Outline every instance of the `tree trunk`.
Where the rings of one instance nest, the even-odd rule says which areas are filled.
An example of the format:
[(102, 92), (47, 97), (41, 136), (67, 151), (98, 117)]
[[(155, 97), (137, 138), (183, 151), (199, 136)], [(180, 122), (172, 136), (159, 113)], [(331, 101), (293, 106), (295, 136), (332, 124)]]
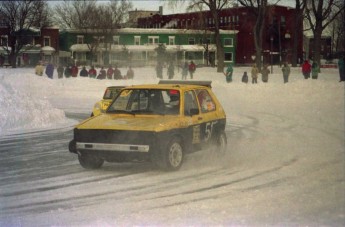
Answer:
[(322, 24), (320, 23), (316, 23), (315, 29), (314, 32), (314, 38), (313, 49), (314, 51), (312, 57), (313, 62), (319, 63), (317, 64), (320, 65), (321, 55), (321, 44), (322, 28)]

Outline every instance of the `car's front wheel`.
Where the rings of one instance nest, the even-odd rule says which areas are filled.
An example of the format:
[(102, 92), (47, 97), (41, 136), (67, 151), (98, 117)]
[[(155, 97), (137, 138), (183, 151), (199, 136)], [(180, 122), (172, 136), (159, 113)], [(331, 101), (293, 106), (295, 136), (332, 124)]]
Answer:
[(80, 154), (82, 155), (78, 155), (78, 159), (81, 166), (86, 169), (97, 169), (101, 167), (103, 165), (104, 161), (104, 160), (95, 156), (86, 154)]
[(184, 157), (184, 151), (181, 140), (177, 138), (173, 138), (167, 145), (165, 149), (160, 152), (156, 153), (154, 159), (155, 163), (161, 168), (170, 171), (174, 171), (179, 169), (182, 165)]

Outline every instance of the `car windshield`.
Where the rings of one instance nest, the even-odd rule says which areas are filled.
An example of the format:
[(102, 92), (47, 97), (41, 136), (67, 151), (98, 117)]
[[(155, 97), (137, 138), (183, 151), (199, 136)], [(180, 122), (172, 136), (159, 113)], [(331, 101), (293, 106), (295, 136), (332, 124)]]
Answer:
[(104, 94), (103, 99), (114, 99), (121, 89), (122, 88), (107, 88)]
[(106, 113), (118, 113), (141, 114), (149, 114), (172, 115), (178, 115), (180, 112), (180, 92), (177, 90), (151, 89), (125, 89), (120, 93), (108, 109)]

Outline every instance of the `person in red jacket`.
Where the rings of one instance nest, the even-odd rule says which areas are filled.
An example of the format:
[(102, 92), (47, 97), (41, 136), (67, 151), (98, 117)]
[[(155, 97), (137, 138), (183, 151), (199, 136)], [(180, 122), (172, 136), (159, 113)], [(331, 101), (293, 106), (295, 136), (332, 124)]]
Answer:
[(72, 77), (77, 77), (78, 73), (78, 67), (75, 65), (73, 65), (71, 69), (71, 73)]
[(311, 69), (311, 64), (307, 61), (309, 60), (305, 60), (303, 64), (302, 65), (302, 72), (305, 79), (308, 79), (310, 77)]
[(107, 79), (112, 79), (114, 71), (111, 65), (109, 65), (109, 68), (107, 70)]
[(188, 66), (188, 69), (191, 79), (193, 79), (193, 75), (196, 69), (196, 66), (192, 60)]
[(93, 67), (95, 66), (91, 66), (91, 68), (88, 73), (89, 77), (92, 78), (96, 78), (97, 74), (97, 72), (95, 68)]

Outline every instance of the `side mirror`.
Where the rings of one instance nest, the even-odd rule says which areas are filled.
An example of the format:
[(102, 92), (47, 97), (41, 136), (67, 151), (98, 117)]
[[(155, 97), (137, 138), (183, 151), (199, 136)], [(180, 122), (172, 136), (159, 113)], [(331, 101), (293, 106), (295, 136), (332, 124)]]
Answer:
[(200, 114), (199, 113), (199, 109), (197, 108), (191, 108), (189, 112), (190, 117), (191, 116)]

